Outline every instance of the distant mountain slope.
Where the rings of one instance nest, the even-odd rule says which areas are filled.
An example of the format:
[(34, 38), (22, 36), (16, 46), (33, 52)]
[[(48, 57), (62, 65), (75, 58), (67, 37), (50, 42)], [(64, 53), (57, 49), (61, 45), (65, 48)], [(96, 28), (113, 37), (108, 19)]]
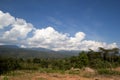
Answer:
[(18, 46), (14, 45), (0, 45), (0, 48), (20, 48)]
[(68, 52), (66, 51), (55, 51), (43, 48), (19, 48), (18, 46), (12, 45), (0, 45), (0, 56), (10, 57), (23, 58), (36, 58), (34, 57), (39, 58), (63, 58), (72, 56), (77, 54), (78, 53), (73, 53), (72, 51), (72, 54), (69, 50)]
[(81, 52), (79, 51), (73, 51), (75, 50), (69, 51), (65, 50), (64, 50), (57, 51), (58, 54), (62, 54), (72, 56), (76, 56)]
[(49, 49), (38, 47), (40, 48), (27, 48), (25, 49), (32, 50), (39, 51), (50, 52), (54, 52), (54, 51)]

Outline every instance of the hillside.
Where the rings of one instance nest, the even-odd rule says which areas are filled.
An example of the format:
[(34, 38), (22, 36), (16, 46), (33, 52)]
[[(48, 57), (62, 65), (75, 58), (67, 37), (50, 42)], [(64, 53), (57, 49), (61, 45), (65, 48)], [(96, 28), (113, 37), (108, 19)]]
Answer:
[(53, 51), (48, 49), (42, 48), (21, 48), (17, 46), (13, 45), (1, 45), (0, 48), (0, 56), (9, 57), (25, 58), (62, 58), (69, 57), (75, 55), (79, 54), (78, 53), (70, 51), (63, 51), (65, 52), (61, 51), (63, 52), (59, 51)]

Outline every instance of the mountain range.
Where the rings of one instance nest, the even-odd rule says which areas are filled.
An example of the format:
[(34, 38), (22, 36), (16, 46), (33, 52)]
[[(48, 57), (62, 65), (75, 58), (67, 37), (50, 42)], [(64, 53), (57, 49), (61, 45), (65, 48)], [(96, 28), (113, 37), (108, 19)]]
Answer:
[(0, 45), (0, 56), (3, 57), (7, 57), (22, 58), (64, 58), (72, 56), (77, 56), (78, 55), (80, 51), (64, 51), (66, 50), (56, 51), (44, 48), (38, 47), (40, 48), (22, 48), (18, 46), (14, 45)]

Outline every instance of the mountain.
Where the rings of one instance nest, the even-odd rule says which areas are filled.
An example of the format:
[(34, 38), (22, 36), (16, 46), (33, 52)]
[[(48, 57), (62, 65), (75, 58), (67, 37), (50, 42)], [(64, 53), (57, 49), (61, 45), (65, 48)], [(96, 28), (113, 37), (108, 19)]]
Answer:
[(61, 50), (56, 52), (59, 54), (62, 54), (72, 56), (76, 56), (81, 52), (79, 51), (73, 50), (67, 51), (69, 50)]
[(0, 45), (0, 48), (20, 48), (18, 46), (14, 45)]
[(38, 47), (40, 48), (27, 48), (25, 49), (32, 50), (39, 51), (50, 52), (54, 52), (54, 51), (49, 49)]
[(23, 58), (62, 58), (69, 57), (74, 55), (78, 55), (77, 54), (76, 52), (66, 51), (55, 51), (43, 48), (21, 48), (17, 46), (13, 45), (0, 45), (0, 56), (7, 57)]

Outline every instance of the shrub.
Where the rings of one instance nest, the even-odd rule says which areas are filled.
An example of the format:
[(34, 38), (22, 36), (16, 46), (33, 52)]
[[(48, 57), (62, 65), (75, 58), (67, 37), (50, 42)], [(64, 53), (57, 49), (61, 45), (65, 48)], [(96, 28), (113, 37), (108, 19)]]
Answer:
[(9, 80), (7, 76), (6, 76), (2, 79), (5, 80)]
[(112, 70), (106, 69), (99, 69), (98, 72), (99, 74), (106, 75), (120, 75), (120, 72)]
[(75, 70), (71, 70), (70, 69), (69, 74), (80, 74), (80, 71)]
[(107, 68), (112, 68), (112, 64), (110, 62), (104, 61), (100, 59), (94, 59), (94, 60), (90, 62), (90, 66), (93, 68), (97, 69), (101, 69), (104, 68), (102, 69)]

